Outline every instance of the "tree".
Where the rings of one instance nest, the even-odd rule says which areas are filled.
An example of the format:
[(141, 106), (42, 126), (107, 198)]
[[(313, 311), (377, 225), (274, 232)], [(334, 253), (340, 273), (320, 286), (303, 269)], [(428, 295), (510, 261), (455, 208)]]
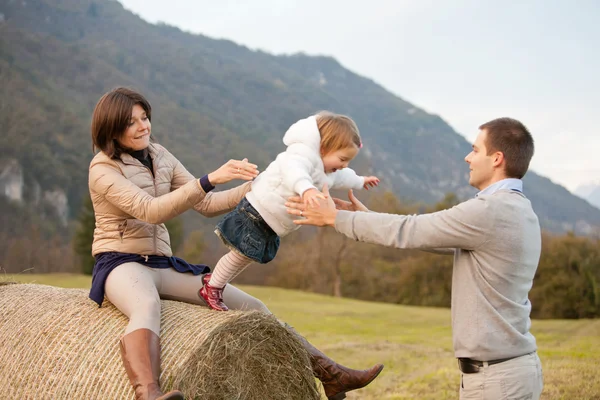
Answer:
[(183, 243), (184, 239), (184, 235), (183, 222), (180, 216), (174, 218), (165, 222), (165, 225), (169, 233), (170, 241), (171, 246), (173, 253), (176, 253)]
[(335, 260), (332, 265), (333, 265), (333, 295), (336, 297), (342, 297), (342, 276), (341, 267), (342, 259), (345, 253), (348, 241), (348, 237), (344, 236), (342, 238), (342, 243), (339, 248), (335, 256)]
[(204, 234), (200, 231), (192, 231), (183, 245), (183, 258), (190, 263), (202, 263), (202, 257), (205, 247)]
[(564, 236), (557, 236), (543, 235), (542, 242), (542, 253), (539, 265), (530, 294), (530, 298), (532, 305), (532, 317), (537, 318), (595, 318), (600, 316), (600, 240), (583, 237), (577, 237), (572, 232)]
[(92, 249), (93, 237), (95, 226), (95, 217), (91, 199), (88, 194), (84, 199), (77, 221), (77, 228), (73, 238), (73, 248), (80, 267), (81, 272), (87, 275), (91, 275), (96, 260), (92, 256)]
[(442, 200), (435, 204), (433, 211), (439, 211), (451, 208), (456, 205), (460, 203), (460, 202), (456, 194), (450, 192), (445, 194), (445, 196)]

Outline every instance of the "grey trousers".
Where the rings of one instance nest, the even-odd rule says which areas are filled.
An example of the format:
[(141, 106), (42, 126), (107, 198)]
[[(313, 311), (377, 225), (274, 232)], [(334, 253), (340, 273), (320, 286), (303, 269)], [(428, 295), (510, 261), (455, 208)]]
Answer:
[[(198, 291), (202, 286), (202, 275), (195, 276), (190, 273), (180, 273), (171, 268), (165, 269), (158, 269), (150, 268), (138, 263), (133, 262), (120, 265), (109, 274), (105, 284), (105, 294), (110, 302), (129, 318), (129, 323), (124, 334), (143, 328), (149, 329), (160, 336), (160, 322), (161, 308), (160, 299), (174, 300), (206, 306), (204, 302), (198, 295)], [(224, 302), (230, 309), (239, 310), (257, 310), (267, 313), (271, 313), (263, 302), (229, 284), (225, 288), (223, 295)]]
[(483, 400), (539, 400), (543, 387), (543, 378), (541, 362), (536, 352), (494, 365), (485, 365), (478, 373), (466, 374), (462, 373), (460, 392), (460, 400), (466, 400), (474, 399)]

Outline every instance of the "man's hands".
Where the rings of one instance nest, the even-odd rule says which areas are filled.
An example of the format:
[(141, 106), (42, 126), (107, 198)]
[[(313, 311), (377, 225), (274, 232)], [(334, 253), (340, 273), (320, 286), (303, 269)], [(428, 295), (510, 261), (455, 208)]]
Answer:
[[(308, 190), (303, 193), (302, 198), (298, 196), (290, 197), (285, 205), (289, 214), (297, 216), (304, 217), (304, 219), (294, 220), (294, 223), (299, 225), (334, 226), (337, 211), (341, 210), (354, 212), (358, 211), (367, 212), (369, 211), (367, 207), (355, 197), (351, 188), (348, 192), (348, 201), (335, 198), (331, 198), (327, 185), (325, 183), (322, 193), (313, 188)], [(368, 190), (368, 188), (378, 186), (380, 180), (375, 176), (364, 177), (364, 188)]]
[(351, 212), (360, 211), (367, 212), (370, 210), (354, 196), (352, 189), (348, 190), (348, 197), (350, 201), (345, 201), (337, 198), (333, 198), (334, 204), (338, 210), (353, 211)]
[(334, 226), (337, 213), (335, 204), (332, 198), (330, 197), (327, 185), (323, 186), (323, 193), (316, 192), (323, 197), (315, 196), (316, 206), (309, 206), (302, 201), (299, 197), (290, 198), (288, 202), (286, 202), (287, 212), (290, 214), (304, 217), (304, 219), (293, 220), (295, 224), (301, 225)]

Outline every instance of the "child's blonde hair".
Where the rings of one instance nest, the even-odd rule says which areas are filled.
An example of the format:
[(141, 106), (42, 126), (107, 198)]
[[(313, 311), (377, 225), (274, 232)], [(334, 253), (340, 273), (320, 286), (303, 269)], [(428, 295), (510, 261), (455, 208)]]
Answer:
[(347, 116), (326, 111), (320, 111), (315, 115), (318, 127), (321, 137), (321, 153), (326, 154), (355, 145), (358, 149), (362, 147), (362, 143), (357, 125), (351, 118)]

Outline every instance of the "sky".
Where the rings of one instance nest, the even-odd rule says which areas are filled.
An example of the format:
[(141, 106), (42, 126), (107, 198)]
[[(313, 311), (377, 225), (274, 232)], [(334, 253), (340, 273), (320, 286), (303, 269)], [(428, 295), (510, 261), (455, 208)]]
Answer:
[(596, 162), (600, 148), (599, 122), (600, 111), (600, 1), (516, 0), (368, 0), (254, 0), (250, 1), (120, 0), (125, 7), (151, 23), (163, 22), (189, 32), (216, 38), (228, 39), (252, 49), (258, 49), (274, 54), (291, 54), (301, 52), (311, 55), (327, 55), (333, 57), (349, 70), (373, 80), (394, 94), (431, 113), (439, 115), (470, 142), (474, 142), (479, 125), (497, 117), (508, 116), (521, 120), (533, 134), (537, 149), (531, 164), (533, 170), (572, 191), (581, 185), (600, 181), (600, 165)]

